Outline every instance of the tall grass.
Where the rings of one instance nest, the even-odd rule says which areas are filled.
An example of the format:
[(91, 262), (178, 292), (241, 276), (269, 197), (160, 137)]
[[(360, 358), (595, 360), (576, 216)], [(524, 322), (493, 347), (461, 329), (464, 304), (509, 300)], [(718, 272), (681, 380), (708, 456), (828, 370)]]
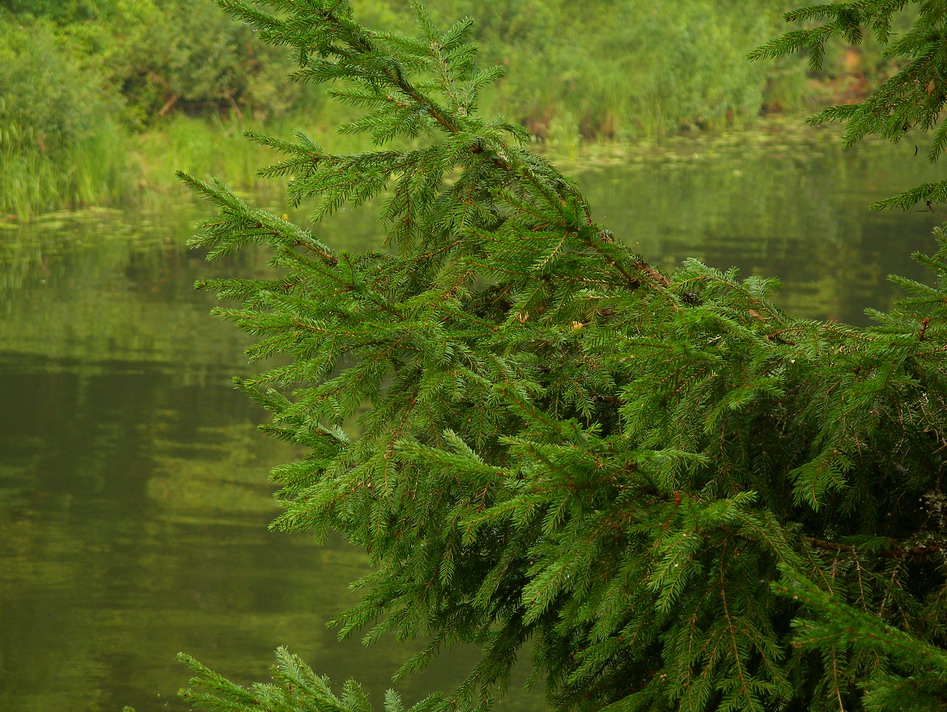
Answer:
[(176, 171), (181, 170), (197, 175), (221, 178), (229, 184), (240, 187), (252, 187), (257, 181), (256, 172), (266, 161), (266, 152), (245, 138), (243, 129), (259, 127), (234, 119), (214, 115), (210, 120), (179, 115), (145, 133), (135, 137), (132, 158), (136, 167), (136, 188), (138, 192), (149, 191), (167, 192), (177, 187)]
[(508, 77), (483, 98), (484, 113), (499, 112), (526, 125), (544, 140), (566, 143), (581, 140), (651, 140), (688, 131), (739, 128), (753, 122), (764, 107), (775, 104), (790, 110), (805, 108), (805, 78), (799, 57), (784, 60), (796, 71), (782, 76), (782, 82), (768, 82), (773, 66), (747, 62), (747, 51), (785, 29), (781, 11), (792, 6), (792, 0), (733, 0), (723, 3), (712, 0), (682, 0), (672, 3), (656, 3), (646, 0), (595, 1), (579, 5), (569, 0), (527, 0), (486, 4), (473, 0), (453, 0), (445, 5), (429, 3), (444, 23), (459, 9), (476, 18), (483, 62), (508, 65)]
[(205, 178), (215, 177), (238, 189), (248, 189), (259, 185), (258, 170), (274, 161), (274, 154), (245, 137), (244, 131), (249, 129), (290, 139), (296, 129), (304, 130), (329, 149), (340, 151), (356, 149), (357, 138), (335, 134), (334, 127), (338, 122), (334, 118), (325, 126), (314, 124), (310, 116), (299, 113), (266, 122), (223, 116), (203, 117), (175, 116), (143, 133), (131, 134), (126, 129), (107, 123), (91, 135), (53, 153), (43, 151), (36, 139), (3, 142), (0, 135), (0, 213), (25, 220), (47, 211), (95, 205), (112, 205), (141, 200), (151, 194), (170, 194), (183, 190), (175, 174), (180, 169)]
[(247, 130), (290, 139), (295, 131), (303, 130), (328, 149), (339, 151), (356, 149), (361, 139), (337, 134), (334, 127), (343, 119), (321, 115), (319, 123), (315, 123), (309, 113), (297, 112), (267, 121), (247, 119), (230, 115), (217, 115), (202, 118), (178, 115), (144, 133), (133, 138), (130, 157), (134, 175), (135, 190), (139, 193), (150, 191), (164, 193), (180, 189), (175, 173), (180, 170), (202, 177), (216, 177), (235, 188), (251, 188), (261, 183), (258, 171), (276, 159), (271, 149), (262, 147), (245, 136)]
[(64, 208), (76, 208), (93, 204), (115, 204), (131, 196), (128, 178), (131, 171), (127, 150), (129, 139), (121, 129), (107, 123), (97, 131), (71, 145), (52, 152), (45, 150), (40, 136), (26, 151), (21, 145), (0, 143), (0, 212), (21, 219), (27, 219), (42, 212)]

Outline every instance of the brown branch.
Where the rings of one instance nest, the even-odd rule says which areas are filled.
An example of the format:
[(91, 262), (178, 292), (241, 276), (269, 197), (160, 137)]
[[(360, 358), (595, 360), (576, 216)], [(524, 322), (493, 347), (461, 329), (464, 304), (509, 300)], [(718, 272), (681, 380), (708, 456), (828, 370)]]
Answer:
[(180, 98), (179, 94), (175, 93), (167, 100), (157, 113), (158, 116), (164, 116), (174, 105)]
[[(816, 548), (832, 551), (843, 552), (859, 552), (865, 554), (874, 554), (886, 558), (921, 557), (939, 553), (943, 554), (945, 550), (944, 545), (920, 545), (909, 547), (895, 547), (868, 552), (853, 545), (848, 545), (806, 536), (804, 540)], [(893, 543), (895, 541), (888, 539)]]

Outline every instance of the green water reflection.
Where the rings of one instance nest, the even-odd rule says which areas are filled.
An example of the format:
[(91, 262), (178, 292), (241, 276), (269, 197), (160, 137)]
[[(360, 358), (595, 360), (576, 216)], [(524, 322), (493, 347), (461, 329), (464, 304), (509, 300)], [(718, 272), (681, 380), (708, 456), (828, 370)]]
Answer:
[[(251, 369), (241, 353), (247, 342), (236, 330), (207, 316), (213, 299), (192, 289), (193, 280), (222, 273), (262, 274), (266, 255), (242, 254), (226, 265), (208, 265), (182, 247), (195, 221), (210, 211), (178, 195), (131, 213), (104, 211), (50, 217), (32, 226), (3, 226), (0, 236), (0, 711), (113, 710), (130, 703), (143, 712), (182, 708), (172, 695), (187, 677), (172, 656), (183, 649), (239, 680), (261, 679), (277, 645), (285, 644), (336, 681), (354, 675), (379, 694), (407, 651), (391, 641), (363, 650), (355, 640), (341, 645), (323, 623), (354, 601), (346, 585), (368, 570), (364, 556), (336, 541), (320, 548), (305, 539), (266, 532), (275, 511), (265, 473), (274, 465), (294, 457), (292, 450), (255, 433), (262, 413), (231, 389), (228, 379)], [(881, 214), (867, 212), (868, 202), (925, 179), (929, 169), (912, 155), (913, 147), (866, 146), (843, 154), (827, 135), (799, 133), (698, 143), (681, 141), (639, 152), (594, 152), (565, 157), (598, 211), (595, 216), (661, 266), (672, 266), (690, 254), (718, 266), (783, 278), (782, 303), (803, 314), (862, 323), (864, 306), (886, 307), (896, 293), (883, 279), (889, 271), (924, 277), (907, 256), (914, 249), (930, 249), (930, 229), (941, 217), (927, 213)], [(370, 212), (345, 213), (324, 234), (326, 241), (343, 247), (378, 246)], [(458, 681), (471, 659), (469, 651), (459, 653), (401, 687), (410, 700)], [(541, 709), (541, 696), (520, 694), (505, 708)], [(283, 212), (273, 194), (251, 199)]]
[(784, 129), (767, 134), (734, 135), (709, 142), (683, 138), (635, 155), (577, 155), (573, 160), (582, 187), (596, 211), (595, 216), (660, 267), (671, 268), (692, 256), (720, 269), (738, 265), (743, 275), (777, 276), (784, 285), (776, 301), (795, 314), (815, 318), (829, 318), (855, 324), (866, 324), (865, 307), (887, 309), (901, 293), (885, 279), (891, 272), (925, 280), (929, 275), (910, 258), (912, 251), (932, 252), (934, 245), (930, 230), (946, 220), (944, 211), (872, 212), (868, 204), (940, 176), (939, 168), (928, 164), (922, 153), (914, 157), (914, 142), (860, 144), (846, 150), (839, 145), (835, 131)]

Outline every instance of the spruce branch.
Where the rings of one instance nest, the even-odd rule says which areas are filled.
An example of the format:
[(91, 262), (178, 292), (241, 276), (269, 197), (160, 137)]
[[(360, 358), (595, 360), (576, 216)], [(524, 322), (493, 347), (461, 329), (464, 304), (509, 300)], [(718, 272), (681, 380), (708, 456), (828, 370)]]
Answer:
[[(343, 635), (429, 637), (434, 642), (401, 668), (405, 675), (456, 642), (479, 645), (484, 654), (459, 687), (437, 704), (480, 708), (502, 691), (516, 657), (531, 639), (535, 669), (555, 707), (680, 710), (809, 708), (828, 699), (858, 710), (857, 684), (889, 670), (887, 653), (825, 635), (793, 648), (788, 631), (808, 609), (772, 589), (782, 566), (819, 585), (836, 607), (853, 607), (895, 629), (927, 631), (930, 646), (943, 639), (946, 598), (938, 525), (946, 448), (947, 246), (923, 260), (936, 284), (901, 281), (908, 296), (866, 329), (797, 319), (771, 304), (772, 279), (746, 278), (690, 260), (665, 276), (594, 221), (592, 208), (574, 182), (522, 145), (522, 129), (476, 115), (476, 94), (495, 73), (477, 71), (466, 20), (441, 32), (419, 6), (417, 37), (364, 29), (343, 0), (225, 0), (228, 7), (272, 41), (298, 50), (301, 80), (332, 83), (335, 97), (361, 112), (344, 130), (366, 134), (377, 144), (408, 143), (349, 155), (330, 155), (302, 133), (290, 141), (250, 136), (280, 155), (266, 175), (290, 181), (289, 199), (315, 202), (315, 222), (337, 209), (379, 197), (389, 251), (350, 254), (329, 249), (307, 231), (250, 207), (220, 185), (185, 178), (220, 214), (202, 225), (196, 242), (217, 257), (248, 245), (268, 248), (276, 274), (265, 279), (207, 280), (205, 286), (240, 304), (217, 312), (258, 338), (249, 355), (283, 360), (238, 386), (270, 412), (269, 432), (304, 448), (307, 456), (274, 471), (284, 512), (273, 527), (323, 536), (333, 530), (368, 551), (376, 570), (357, 584), (362, 601), (336, 621)], [(863, 24), (884, 35), (889, 25), (865, 3), (828, 5), (806, 19), (832, 26), (796, 45), (820, 47), (820, 36), (858, 37)], [(261, 688), (233, 688), (199, 670), (207, 694), (242, 703), (272, 699), (294, 712), (297, 704), (275, 680), (274, 697), (253, 697)], [(933, 669), (929, 660), (914, 675), (890, 683), (928, 685)], [(896, 83), (885, 89), (893, 102), (922, 99)], [(336, 698), (342, 707), (363, 709), (354, 691)], [(335, 705), (325, 687), (307, 682), (322, 704)], [(834, 109), (839, 119), (854, 120), (850, 109)]]

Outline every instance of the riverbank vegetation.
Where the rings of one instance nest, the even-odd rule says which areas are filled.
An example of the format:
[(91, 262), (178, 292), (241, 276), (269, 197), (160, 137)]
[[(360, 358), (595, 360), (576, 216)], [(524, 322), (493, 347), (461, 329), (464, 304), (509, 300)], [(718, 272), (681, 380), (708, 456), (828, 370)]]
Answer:
[[(128, 200), (150, 190), (172, 191), (174, 167), (219, 175), (234, 185), (252, 185), (260, 151), (237, 138), (244, 128), (279, 133), (280, 126), (302, 126), (331, 145), (333, 128), (352, 114), (308, 84), (283, 82), (295, 59), (284, 47), (263, 44), (246, 27), (231, 22), (211, 0), (70, 0), (6, 0), (0, 10), (0, 213), (24, 217), (49, 209)], [(654, 139), (677, 133), (743, 127), (765, 113), (807, 110), (830, 94), (853, 100), (891, 70), (874, 45), (851, 49), (840, 43), (831, 47), (825, 67), (806, 76), (793, 56), (771, 66), (744, 62), (743, 52), (776, 32), (788, 3), (742, 0), (724, 5), (708, 0), (687, 0), (671, 5), (633, 0), (588, 2), (580, 13), (566, 0), (475, 3), (470, 0), (437, 3), (435, 21), (476, 14), (474, 34), (485, 62), (507, 66), (508, 76), (483, 95), (481, 109), (491, 114), (502, 114), (547, 142)], [(410, 30), (414, 22), (406, 3), (389, 0), (363, 0), (355, 4), (367, 22), (393, 30)]]

